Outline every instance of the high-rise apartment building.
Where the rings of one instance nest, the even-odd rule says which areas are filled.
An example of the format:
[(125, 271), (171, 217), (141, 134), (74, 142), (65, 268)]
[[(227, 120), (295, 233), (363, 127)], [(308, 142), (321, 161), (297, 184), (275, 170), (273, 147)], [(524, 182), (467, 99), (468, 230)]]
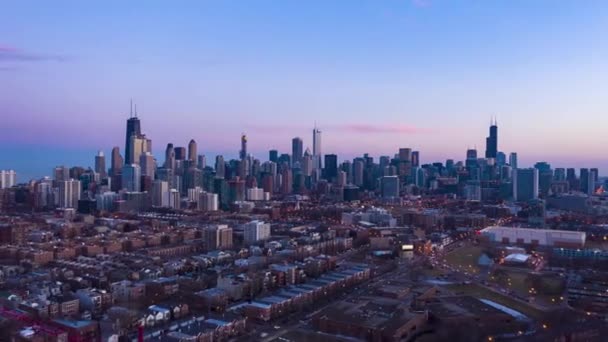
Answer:
[(73, 179), (61, 181), (58, 182), (58, 203), (60, 208), (78, 208), (78, 202), (81, 197), (81, 182)]
[(249, 244), (254, 243), (268, 239), (271, 235), (271, 228), (269, 223), (264, 223), (263, 221), (259, 221), (255, 220), (248, 223), (244, 225), (244, 231), (243, 229), (244, 237), (244, 243)]

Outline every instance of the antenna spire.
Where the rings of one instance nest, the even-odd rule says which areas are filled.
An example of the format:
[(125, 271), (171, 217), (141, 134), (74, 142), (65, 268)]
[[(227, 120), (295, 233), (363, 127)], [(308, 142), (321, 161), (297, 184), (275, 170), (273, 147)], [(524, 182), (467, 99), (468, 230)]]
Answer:
[(130, 116), (132, 119), (133, 115), (133, 101), (131, 97), (130, 102)]
[(137, 109), (137, 104), (135, 104), (134, 109), (135, 107), (135, 111), (134, 114), (136, 118), (138, 116)]

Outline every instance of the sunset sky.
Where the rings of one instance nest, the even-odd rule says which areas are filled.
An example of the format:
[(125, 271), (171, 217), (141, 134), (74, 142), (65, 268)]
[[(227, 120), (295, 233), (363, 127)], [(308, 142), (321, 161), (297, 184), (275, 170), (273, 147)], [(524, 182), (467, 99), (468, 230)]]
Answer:
[(97, 149), (107, 153), (116, 145), (124, 152), (125, 122), (129, 115), (129, 99), (136, 101), (143, 132), (152, 139), (154, 152), (161, 160), (167, 142), (184, 147), (192, 137), (199, 143), (198, 150), (212, 159), (217, 153), (237, 157), (241, 132), (248, 134), (250, 153), (266, 161), (269, 148), (290, 153), (291, 137), (302, 136), (305, 147), (310, 147), (314, 123), (323, 130), (323, 153), (337, 153), (342, 160), (366, 153), (392, 156), (401, 146), (420, 150), (422, 162), (443, 161), (447, 158), (464, 159), (466, 148), (476, 146), (482, 155), (491, 117), (496, 115), (499, 125), (499, 150), (508, 153), (516, 150), (524, 167), (543, 159), (558, 167), (599, 167), (601, 176), (608, 170), (608, 1), (484, 1), (412, 0), (136, 1), (49, 1), (7, 0), (0, 3), (0, 169), (16, 169), (21, 181), (50, 174), (56, 164), (91, 166)]

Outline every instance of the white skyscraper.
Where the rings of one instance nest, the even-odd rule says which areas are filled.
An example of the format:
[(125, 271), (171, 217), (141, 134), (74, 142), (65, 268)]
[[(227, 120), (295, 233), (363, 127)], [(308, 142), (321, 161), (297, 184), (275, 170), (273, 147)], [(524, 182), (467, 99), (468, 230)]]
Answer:
[(0, 171), (0, 189), (9, 188), (15, 185), (16, 183), (16, 172), (13, 170), (4, 170)]
[(321, 136), (321, 132), (316, 126), (313, 130), (313, 164), (314, 168), (318, 169), (322, 168), (322, 159)]
[(254, 243), (260, 241), (265, 240), (269, 238), (271, 234), (271, 229), (269, 223), (265, 223), (262, 221), (255, 220), (245, 224), (244, 229), (244, 243)]
[(179, 191), (175, 189), (171, 189), (169, 192), (169, 207), (173, 208), (174, 209), (180, 209), (181, 207), (181, 199)]
[(80, 198), (81, 194), (81, 181), (71, 179), (69, 180), (59, 182), (58, 193), (58, 202), (60, 208), (77, 208)]

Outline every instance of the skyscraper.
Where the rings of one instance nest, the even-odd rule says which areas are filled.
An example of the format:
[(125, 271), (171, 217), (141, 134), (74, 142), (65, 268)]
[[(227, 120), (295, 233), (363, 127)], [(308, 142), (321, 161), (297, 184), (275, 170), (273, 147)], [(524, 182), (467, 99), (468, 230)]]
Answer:
[(321, 137), (321, 132), (316, 126), (313, 130), (313, 159), (314, 169), (318, 169), (322, 168), (322, 163), (321, 159), (322, 159)]
[(363, 185), (364, 177), (364, 165), (365, 167), (363, 160), (359, 159), (355, 159), (353, 163), (353, 183), (358, 186), (362, 186)]
[(419, 151), (413, 151), (411, 157), (411, 161), (412, 167), (419, 167), (420, 165), (420, 160)]
[(0, 173), (0, 189), (10, 188), (16, 184), (16, 172), (13, 170), (1, 170)]
[(198, 159), (197, 166), (198, 168), (203, 169), (205, 168), (207, 164), (206, 163), (206, 156), (204, 155), (198, 155)]
[(465, 166), (468, 168), (477, 167), (478, 163), (477, 156), (477, 150), (475, 149), (468, 149), (466, 153), (466, 157)]
[(141, 186), (141, 170), (139, 165), (135, 164), (128, 164), (123, 167), (122, 174), (122, 187), (130, 192), (140, 192)]
[(81, 185), (80, 181), (72, 179), (61, 181), (58, 184), (59, 207), (64, 208), (77, 208), (78, 204), (81, 194)]
[(133, 154), (133, 150), (132, 141), (131, 137), (134, 136), (139, 137), (141, 134), (141, 128), (140, 121), (137, 116), (137, 112), (133, 113), (133, 105), (131, 101), (131, 108), (130, 117), (127, 121), (126, 133), (125, 154), (125, 164), (132, 164), (135, 162), (132, 158)]
[(301, 163), (303, 155), (303, 142), (301, 138), (297, 137), (296, 137), (292, 139), (292, 164)]
[(515, 152), (511, 152), (509, 156), (509, 164), (513, 169), (517, 169), (518, 167), (518, 162), (517, 153)]
[(307, 148), (302, 158), (301, 166), (302, 174), (305, 176), (310, 176), (312, 173), (313, 168), (313, 164), (312, 155), (310, 154), (310, 150)]
[(278, 157), (279, 155), (277, 150), (270, 150), (269, 153), (269, 161), (276, 163), (278, 162)]
[(192, 164), (192, 166), (196, 167), (198, 162), (197, 157), (197, 144), (194, 139), (191, 139), (188, 145), (188, 158)]
[(175, 147), (174, 150), (175, 156), (175, 160), (184, 160), (187, 158), (186, 153), (187, 153), (185, 147)]
[(69, 179), (69, 170), (67, 167), (63, 166), (58, 166), (54, 168), (53, 176), (54, 174), (54, 179), (56, 182), (60, 182), (65, 181)]
[(155, 176), (156, 164), (155, 160), (153, 156), (150, 152), (146, 152), (146, 153), (141, 155), (139, 164), (141, 168), (142, 177), (143, 176), (149, 177), (153, 180)]
[(538, 198), (539, 190), (539, 170), (536, 168), (530, 168), (526, 169), (513, 169), (513, 195), (515, 200), (521, 202), (527, 201)]
[(381, 196), (384, 198), (395, 198), (399, 197), (399, 178), (396, 176), (383, 176), (381, 179)]
[(104, 178), (107, 176), (106, 173), (106, 169), (105, 156), (103, 152), (104, 151), (98, 151), (98, 153), (95, 157), (95, 172), (99, 174), (100, 178)]
[(497, 150), (498, 138), (498, 129), (496, 120), (494, 120), (490, 127), (490, 134), (486, 139), (486, 150), (485, 157), (488, 158), (494, 158), (494, 160), (497, 156), (498, 148)]
[(241, 149), (239, 155), (241, 160), (244, 160), (247, 156), (247, 136), (243, 133), (241, 136)]
[(337, 175), (338, 167), (337, 155), (333, 154), (328, 154), (324, 156), (325, 158), (324, 178), (328, 180), (328, 181), (332, 181), (336, 179)]
[(589, 173), (589, 169), (587, 168), (581, 168), (580, 171), (580, 191), (587, 194), (589, 193), (589, 183), (590, 185), (589, 177), (590, 179)]
[(175, 167), (175, 162), (176, 158), (175, 155), (175, 151), (172, 143), (169, 143), (166, 148), (165, 155), (165, 160), (164, 167), (168, 169), (174, 169)]
[(225, 170), (225, 164), (223, 156), (217, 154), (215, 164), (216, 177), (219, 178), (225, 178), (226, 173)]
[(116, 176), (120, 174), (121, 174), (122, 167), (124, 163), (123, 158), (120, 154), (119, 147), (115, 146), (117, 147), (113, 147), (111, 157), (111, 163), (110, 176)]
[(132, 135), (130, 141), (130, 149), (128, 157), (127, 155), (127, 160), (131, 160), (133, 164), (138, 164), (140, 160), (140, 156), (147, 152), (151, 152), (151, 145), (152, 143), (150, 139), (147, 139), (145, 135)]

